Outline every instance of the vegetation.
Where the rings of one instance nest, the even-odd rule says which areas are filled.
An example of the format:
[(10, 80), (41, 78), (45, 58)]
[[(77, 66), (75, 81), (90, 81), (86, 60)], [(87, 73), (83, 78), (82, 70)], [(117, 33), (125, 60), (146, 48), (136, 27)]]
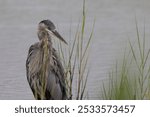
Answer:
[(144, 26), (144, 31), (143, 38), (141, 38), (138, 26), (136, 20), (136, 30), (137, 40), (135, 44), (134, 45), (129, 41), (129, 49), (128, 53), (125, 52), (123, 59), (121, 62), (116, 63), (116, 65), (114, 69), (109, 75), (109, 84), (104, 84), (103, 82), (103, 99), (118, 100), (122, 100), (129, 99), (133, 100), (141, 99), (139, 100), (146, 99), (150, 99), (150, 68), (149, 59), (150, 49), (147, 50), (146, 47), (145, 31), (145, 27)]
[[(59, 53), (62, 59), (63, 63), (65, 67), (65, 72), (67, 87), (68, 96), (71, 98), (69, 99), (73, 99), (73, 97), (78, 100), (86, 99), (85, 98), (85, 92), (87, 81), (87, 80), (89, 73), (88, 65), (89, 51), (90, 45), (92, 38), (94, 26), (94, 24), (88, 39), (85, 39), (85, 35), (86, 35), (85, 31), (86, 19), (85, 4), (85, 0), (83, 0), (83, 4), (82, 19), (79, 23), (77, 27), (76, 33), (74, 37), (74, 39), (71, 39), (73, 43), (69, 44), (67, 50), (65, 47), (64, 49), (61, 43), (60, 43), (58, 47)], [(74, 95), (72, 90), (74, 83), (73, 85), (73, 81), (76, 81), (76, 94)], [(67, 59), (66, 57), (67, 54)]]

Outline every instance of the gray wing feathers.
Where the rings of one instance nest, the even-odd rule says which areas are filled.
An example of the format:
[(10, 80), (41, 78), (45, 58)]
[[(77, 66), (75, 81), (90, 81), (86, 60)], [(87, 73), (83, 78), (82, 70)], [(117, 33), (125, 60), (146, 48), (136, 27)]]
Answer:
[[(54, 64), (52, 72), (49, 77), (49, 80), (52, 78), (51, 75), (54, 75), (55, 79), (54, 77), (55, 81), (55, 89), (57, 89), (57, 92), (51, 94), (54, 94), (57, 98), (58, 94), (60, 96), (62, 93), (62, 99), (67, 99), (66, 87), (65, 83), (64, 74), (64, 69), (61, 62), (60, 63), (60, 59), (55, 49), (53, 47), (53, 52), (52, 52)], [(52, 82), (47, 82), (50, 83)]]
[(41, 62), (40, 64), (41, 58), (40, 52), (38, 48), (38, 44), (37, 43), (35, 44), (30, 47), (27, 59), (26, 63), (27, 73), (27, 78), (30, 83), (31, 79), (32, 79), (36, 76), (39, 71), (41, 67)]
[[(45, 99), (63, 99), (67, 98), (66, 94), (66, 90), (64, 76), (64, 70), (59, 58), (55, 50), (56, 49), (53, 49), (52, 56), (54, 65), (49, 68), (48, 73), (48, 77), (46, 79), (47, 83), (46, 84), (46, 95)], [(41, 68), (42, 54), (40, 47), (38, 42), (30, 47), (26, 63), (27, 77), (29, 84), (33, 92), (33, 93), (35, 97), (35, 85), (38, 95), (40, 95), (40, 88), (41, 82), (39, 78), (39, 72)]]
[(57, 80), (56, 74), (55, 76), (52, 72), (51, 74), (50, 72), (49, 77), (47, 81), (47, 90), (48, 90), (50, 94), (52, 99), (54, 99), (58, 100), (62, 99), (62, 91), (59, 83), (55, 80)]

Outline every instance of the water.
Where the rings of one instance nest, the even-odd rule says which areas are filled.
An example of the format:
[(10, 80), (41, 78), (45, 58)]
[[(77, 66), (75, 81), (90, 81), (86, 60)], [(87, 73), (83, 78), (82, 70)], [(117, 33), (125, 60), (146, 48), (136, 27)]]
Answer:
[[(70, 23), (72, 28), (72, 34), (74, 34), (76, 28), (79, 21), (81, 15), (82, 5), (82, 0), (67, 0), (63, 1), (57, 0), (38, 0), (34, 1), (28, 0), (1, 0), (0, 3), (0, 99), (34, 99), (31, 92), (27, 82), (26, 77), (25, 63), (29, 46), (37, 41), (37, 25), (41, 20), (46, 19), (51, 19), (56, 25), (59, 29), (59, 31), (68, 42), (69, 39)], [(114, 63), (118, 56), (122, 54), (123, 50), (126, 45), (128, 37), (134, 40), (136, 38), (135, 33), (135, 14), (137, 18), (139, 26), (142, 32), (144, 21), (145, 18), (146, 30), (146, 36), (149, 37), (150, 27), (150, 12), (149, 14), (150, 6), (150, 1), (148, 0), (88, 0), (86, 4), (87, 6), (87, 16), (86, 33), (89, 33), (95, 17), (96, 17), (96, 24), (94, 32), (93, 41), (90, 60), (91, 62), (91, 70), (88, 82), (88, 94), (90, 99), (101, 99), (101, 82), (108, 79), (108, 73), (111, 69)]]

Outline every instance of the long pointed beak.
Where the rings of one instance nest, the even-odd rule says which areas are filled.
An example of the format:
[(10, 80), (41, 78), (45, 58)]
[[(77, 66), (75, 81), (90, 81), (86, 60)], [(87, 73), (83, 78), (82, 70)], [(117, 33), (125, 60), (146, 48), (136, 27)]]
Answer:
[(57, 31), (58, 30), (51, 31), (47, 29), (46, 29), (48, 32), (56, 37), (66, 44), (68, 45), (68, 44), (63, 38)]

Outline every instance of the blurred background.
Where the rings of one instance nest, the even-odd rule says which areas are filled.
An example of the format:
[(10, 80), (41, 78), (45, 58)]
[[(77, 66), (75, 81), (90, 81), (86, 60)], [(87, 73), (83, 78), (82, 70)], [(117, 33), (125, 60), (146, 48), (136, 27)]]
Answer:
[[(29, 47), (33, 44), (38, 41), (37, 34), (37, 26), (40, 21), (44, 19), (50, 19), (56, 26), (60, 33), (66, 41), (70, 41), (70, 26), (72, 31), (71, 35), (73, 39), (76, 29), (82, 14), (82, 0), (33, 0), (35, 1), (27, 0), (0, 0), (0, 99), (34, 99), (26, 78), (26, 71), (25, 64)], [(91, 67), (87, 85), (88, 95), (89, 99), (101, 99), (101, 87), (103, 82), (108, 80), (109, 72), (115, 63), (116, 59), (123, 53), (129, 39), (134, 42), (136, 37), (135, 18), (137, 19), (139, 28), (142, 32), (145, 23), (145, 30), (146, 38), (150, 37), (150, 0), (86, 0), (86, 31), (85, 29), (88, 38), (88, 33), (91, 31), (94, 20), (96, 17), (93, 39), (90, 52), (90, 61)]]

